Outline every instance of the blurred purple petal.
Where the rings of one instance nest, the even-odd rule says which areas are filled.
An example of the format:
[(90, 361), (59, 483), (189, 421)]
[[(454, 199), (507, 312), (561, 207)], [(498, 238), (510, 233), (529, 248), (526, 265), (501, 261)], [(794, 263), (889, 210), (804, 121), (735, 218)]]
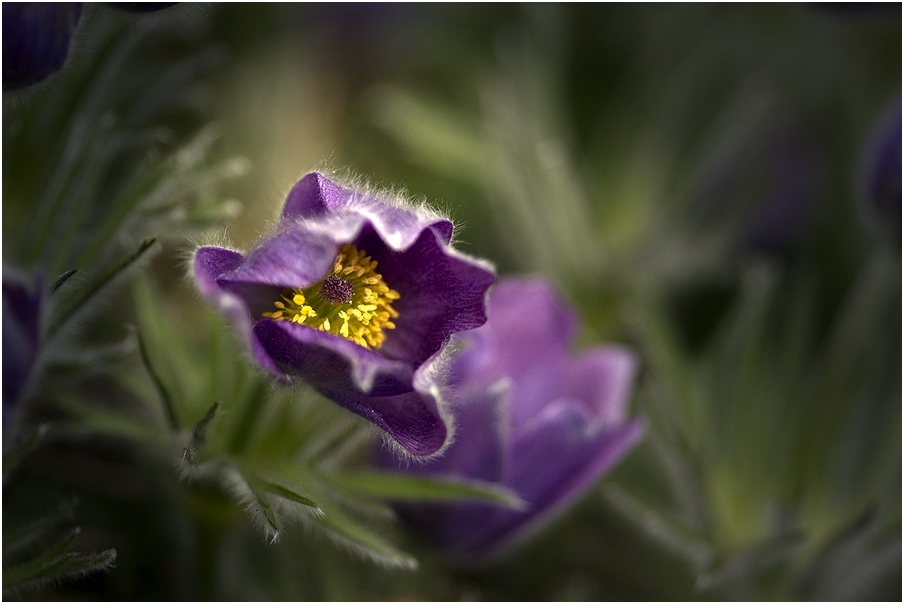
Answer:
[(3, 418), (4, 434), (8, 433), (13, 425), (17, 409), (31, 374), (38, 352), (40, 337), (40, 320), (43, 297), (40, 281), (36, 284), (31, 284), (17, 274), (4, 270), (3, 275), (3, 316), (2, 320), (3, 382)]
[(457, 335), (463, 349), (451, 365), (451, 391), (456, 395), (458, 427), (456, 440), (442, 455), (413, 470), (385, 455), (382, 463), (400, 470), (498, 482), (515, 492), (528, 506), (521, 511), (483, 503), (434, 504), (419, 506), (400, 506), (400, 511), (444, 547), (460, 556), (489, 556), (528, 537), (556, 513), (569, 505), (620, 459), (643, 436), (642, 422), (625, 418), (635, 369), (635, 357), (622, 347), (597, 347), (577, 357), (567, 351), (577, 323), (574, 315), (545, 281), (510, 279), (500, 282), (492, 291), (488, 301), (488, 321), (483, 327)]
[(873, 219), (897, 244), (901, 245), (902, 221), (902, 103), (900, 97), (892, 104), (880, 123), (867, 151), (863, 178), (868, 211)]
[(78, 24), (81, 12), (81, 3), (22, 3), (4, 2), (2, 7), (3, 17), (3, 90), (14, 90), (40, 82), (61, 69), (68, 55), (71, 38)]
[(744, 245), (748, 250), (779, 258), (788, 257), (800, 246), (807, 233), (810, 218), (819, 195), (818, 182), (820, 160), (817, 150), (796, 133), (786, 133), (769, 148), (769, 170), (766, 176), (769, 183), (769, 188), (761, 203), (745, 226)]

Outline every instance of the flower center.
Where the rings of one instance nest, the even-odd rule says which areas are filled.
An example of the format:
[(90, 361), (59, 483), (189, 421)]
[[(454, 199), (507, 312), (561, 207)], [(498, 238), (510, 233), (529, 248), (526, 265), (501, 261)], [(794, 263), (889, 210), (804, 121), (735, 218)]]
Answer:
[(333, 304), (347, 304), (351, 302), (354, 291), (354, 287), (351, 281), (338, 277), (332, 273), (323, 280), (319, 293), (329, 302)]
[(263, 313), (264, 317), (298, 323), (342, 336), (367, 348), (379, 348), (385, 340), (384, 330), (396, 328), (391, 319), (398, 317), (398, 313), (392, 306), (392, 302), (399, 299), (399, 293), (389, 288), (380, 274), (375, 272), (378, 263), (351, 244), (347, 244), (340, 251), (336, 258), (331, 272), (321, 281), (305, 289), (296, 288), (283, 291), (280, 300), (273, 303), (277, 310)]

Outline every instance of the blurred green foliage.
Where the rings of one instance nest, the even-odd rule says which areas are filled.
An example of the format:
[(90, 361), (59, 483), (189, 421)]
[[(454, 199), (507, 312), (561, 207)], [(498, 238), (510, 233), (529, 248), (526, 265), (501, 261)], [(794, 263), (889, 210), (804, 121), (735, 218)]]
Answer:
[[(4, 438), (4, 594), (39, 599), (418, 600), (901, 600), (901, 247), (873, 224), (859, 172), (874, 129), (890, 104), (901, 103), (901, 8), (818, 5), (305, 5), (183, 4), (141, 16), (89, 4), (62, 72), (29, 90), (3, 94), (3, 268), (41, 273), (48, 285), (61, 276), (43, 317), (42, 347), (14, 439)], [(274, 222), (286, 191), (304, 172), (324, 166), (353, 171), (380, 185), (396, 185), (445, 208), (457, 221), (459, 246), (496, 262), (499, 272), (538, 273), (555, 282), (586, 319), (581, 344), (612, 340), (633, 345), (642, 363), (633, 409), (648, 420), (646, 441), (577, 505), (533, 541), (488, 565), (453, 563), (397, 523), (385, 499), (488, 498), (511, 503), (511, 496), (490, 486), (394, 481), (367, 468), (374, 437), (360, 421), (302, 387), (277, 386), (251, 368), (228, 329), (197, 301), (186, 278), (186, 258), (200, 241), (249, 246)], [(81, 531), (58, 529), (69, 516)]]

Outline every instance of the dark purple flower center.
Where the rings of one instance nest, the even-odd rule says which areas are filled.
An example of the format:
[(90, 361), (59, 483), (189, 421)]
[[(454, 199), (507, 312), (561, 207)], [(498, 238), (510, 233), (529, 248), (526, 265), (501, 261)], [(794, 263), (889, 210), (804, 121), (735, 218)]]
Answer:
[(347, 304), (352, 301), (354, 291), (352, 282), (341, 278), (335, 275), (330, 275), (325, 278), (319, 291), (322, 296), (329, 302), (333, 304)]

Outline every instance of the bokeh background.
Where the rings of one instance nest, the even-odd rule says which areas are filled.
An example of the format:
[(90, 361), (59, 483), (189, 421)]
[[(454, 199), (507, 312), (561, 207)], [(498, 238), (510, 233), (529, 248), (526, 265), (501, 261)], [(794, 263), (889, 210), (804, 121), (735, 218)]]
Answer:
[[(185, 4), (171, 6), (84, 4), (67, 26), (19, 33), (64, 38), (63, 68), (35, 84), (7, 87), (8, 14), (4, 3), (3, 184), (4, 366), (4, 466), (3, 511), (5, 597), (41, 600), (688, 600), (902, 600), (901, 5), (829, 4)], [(583, 317), (579, 347), (605, 342), (626, 343), (638, 353), (641, 368), (631, 408), (648, 423), (644, 441), (578, 503), (536, 538), (491, 563), (453, 561), (379, 509), (375, 495), (348, 508), (381, 542), (331, 533), (286, 511), (278, 542), (238, 493), (191, 475), (180, 443), (216, 400), (223, 402), (207, 447), (251, 464), (286, 456), (305, 469), (366, 468), (371, 435), (361, 422), (308, 392), (276, 390), (248, 366), (238, 344), (196, 297), (185, 262), (199, 242), (224, 242), (247, 249), (272, 227), (290, 185), (312, 169), (333, 170), (424, 199), (456, 219), (459, 249), (494, 261), (500, 274), (536, 274), (551, 280)], [(7, 279), (15, 275), (42, 292), (40, 351), (21, 398), (7, 402)], [(67, 549), (87, 553), (116, 552), (116, 562), (9, 586), (7, 569), (77, 525)], [(243, 434), (246, 421), (263, 408), (254, 430)], [(21, 531), (49, 518), (33, 539)]]

